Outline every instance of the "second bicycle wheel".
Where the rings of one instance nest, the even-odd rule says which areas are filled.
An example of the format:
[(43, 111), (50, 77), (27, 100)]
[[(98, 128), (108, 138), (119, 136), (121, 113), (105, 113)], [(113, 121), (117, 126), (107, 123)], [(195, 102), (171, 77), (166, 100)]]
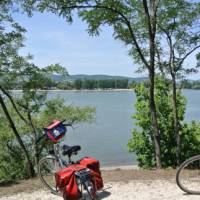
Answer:
[(62, 168), (60, 166), (59, 164), (53, 156), (48, 156), (43, 158), (39, 161), (38, 170), (39, 177), (42, 182), (46, 188), (50, 190), (52, 193), (57, 195), (62, 196), (62, 194), (57, 190), (56, 185), (55, 176), (55, 172)]
[(176, 181), (178, 186), (185, 192), (191, 194), (196, 194), (200, 195), (200, 155), (192, 157), (191, 158), (182, 163), (180, 167), (178, 169), (176, 175)]

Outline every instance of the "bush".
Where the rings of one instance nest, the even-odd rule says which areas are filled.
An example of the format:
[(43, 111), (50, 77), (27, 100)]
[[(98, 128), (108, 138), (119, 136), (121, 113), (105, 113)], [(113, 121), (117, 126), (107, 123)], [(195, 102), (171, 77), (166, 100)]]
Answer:
[[(5, 183), (10, 183), (10, 181), (14, 181), (14, 180), (28, 177), (28, 173), (25, 160), (24, 155), (21, 149), (16, 141), (4, 116), (0, 114), (0, 133), (1, 131), (0, 138), (0, 181), (1, 179), (0, 185), (7, 184)], [(26, 143), (26, 147), (30, 144)]]
[[(133, 129), (132, 134), (132, 138), (128, 142), (128, 148), (129, 152), (133, 152), (136, 154), (138, 163), (139, 166), (145, 168), (151, 168), (155, 167), (155, 156), (153, 140), (153, 132), (151, 128), (151, 120), (148, 99), (149, 98), (147, 85), (143, 83), (135, 86), (135, 91), (137, 100), (135, 105), (136, 113), (132, 116), (135, 121), (135, 125), (140, 128)], [(163, 167), (176, 167), (176, 145), (173, 128), (173, 110), (172, 105), (170, 83), (160, 78), (156, 78), (155, 95), (155, 99), (157, 111), (158, 125), (160, 133), (161, 154), (161, 158)], [(200, 153), (200, 124), (195, 122), (188, 124), (183, 122), (186, 106), (186, 99), (182, 95), (180, 90), (177, 94), (178, 110), (178, 114), (180, 126), (180, 130), (182, 151), (181, 159), (182, 161), (189, 157)]]
[[(19, 179), (28, 178), (28, 172), (27, 163), (23, 152), (15, 138), (6, 118), (3, 113), (0, 106), (0, 170), (0, 185), (2, 185)], [(46, 100), (43, 105), (37, 109), (37, 112), (32, 113), (32, 117), (33, 123), (37, 131), (37, 139), (42, 133), (42, 128), (48, 125), (54, 119), (66, 119), (66, 123), (70, 123), (75, 124), (87, 122), (88, 123), (92, 122), (94, 118), (95, 109), (91, 107), (82, 107), (69, 105), (65, 105), (63, 99), (57, 98), (56, 99)], [(34, 136), (30, 129), (30, 127), (22, 121), (13, 109), (11, 105), (7, 101), (7, 105), (10, 113), (12, 113), (12, 118), (14, 121), (22, 139), (28, 151), (30, 158), (35, 166), (35, 171), (37, 172), (36, 168), (34, 149)], [(49, 140), (43, 140), (37, 145), (39, 154), (39, 159), (48, 153), (48, 149), (52, 148), (53, 143)], [(25, 117), (27, 114), (22, 109), (21, 111)]]
[(182, 143), (181, 145), (181, 150), (182, 148), (181, 157), (183, 162), (185, 160), (192, 156), (199, 154), (200, 154), (200, 123), (193, 121), (189, 125), (188, 123), (184, 123), (183, 127), (182, 125), (181, 138)]

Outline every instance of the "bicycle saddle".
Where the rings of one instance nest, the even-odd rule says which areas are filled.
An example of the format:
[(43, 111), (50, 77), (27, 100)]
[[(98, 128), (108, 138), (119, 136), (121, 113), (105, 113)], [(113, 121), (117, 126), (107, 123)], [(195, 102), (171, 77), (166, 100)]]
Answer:
[(62, 150), (63, 148), (63, 150), (62, 154), (65, 155), (71, 156), (74, 152), (75, 155), (80, 149), (81, 151), (81, 147), (78, 145), (73, 146), (63, 145)]

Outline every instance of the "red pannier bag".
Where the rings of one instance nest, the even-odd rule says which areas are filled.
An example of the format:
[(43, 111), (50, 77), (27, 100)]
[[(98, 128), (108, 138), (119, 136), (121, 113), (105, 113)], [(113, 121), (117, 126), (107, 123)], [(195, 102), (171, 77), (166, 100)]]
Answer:
[(85, 167), (90, 169), (95, 179), (96, 189), (99, 190), (103, 188), (103, 181), (100, 170), (100, 162), (97, 160), (93, 158), (89, 157), (85, 157), (83, 158), (79, 161), (80, 165), (81, 165)]
[(78, 188), (78, 186), (76, 180), (75, 172), (78, 171), (85, 169), (85, 167), (80, 165), (81, 164), (74, 164), (67, 167), (55, 173), (56, 185), (57, 189), (63, 193), (63, 198), (66, 200), (76, 200), (80, 199), (82, 194), (81, 193)]

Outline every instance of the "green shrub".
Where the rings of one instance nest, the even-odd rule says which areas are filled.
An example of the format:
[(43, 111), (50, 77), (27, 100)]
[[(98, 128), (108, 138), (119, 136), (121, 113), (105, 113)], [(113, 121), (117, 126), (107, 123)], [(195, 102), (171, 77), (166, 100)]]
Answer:
[[(135, 105), (136, 113), (132, 116), (135, 121), (135, 124), (138, 128), (133, 129), (131, 138), (128, 142), (128, 148), (129, 152), (133, 152), (136, 154), (138, 163), (139, 166), (145, 168), (151, 168), (155, 167), (155, 156), (153, 140), (153, 132), (151, 128), (151, 120), (148, 99), (148, 89), (146, 84), (142, 83), (135, 87), (135, 91), (137, 100)], [(160, 133), (161, 157), (163, 167), (176, 167), (176, 145), (173, 128), (173, 113), (170, 83), (160, 78), (156, 78), (155, 95), (156, 107), (157, 109), (158, 125)], [(200, 124), (195, 122), (188, 124), (183, 122), (186, 106), (186, 99), (182, 95), (180, 90), (177, 95), (178, 109), (178, 114), (180, 126), (181, 144), (182, 149), (181, 158), (182, 161), (189, 157), (200, 153)]]
[[(19, 179), (28, 178), (28, 174), (27, 163), (22, 150), (18, 144), (11, 129), (5, 116), (0, 107), (0, 181), (0, 185), (2, 185)], [(46, 100), (43, 106), (37, 108), (37, 112), (32, 113), (33, 123), (37, 131), (38, 136), (42, 134), (42, 128), (49, 124), (53, 119), (66, 119), (66, 123), (78, 124), (79, 123), (89, 123), (93, 121), (95, 112), (95, 108), (85, 106), (85, 107), (74, 106), (70, 105), (65, 105), (64, 100), (59, 98), (55, 98), (57, 99)], [(7, 105), (10, 113), (12, 113), (12, 118), (14, 121), (22, 139), (27, 149), (31, 159), (35, 165), (35, 171), (37, 172), (36, 168), (36, 164), (34, 161), (35, 157), (34, 153), (34, 138), (29, 126), (22, 121), (13, 109), (11, 105), (7, 101)], [(42, 140), (38, 145), (39, 154), (39, 158), (40, 158), (47, 154), (48, 150), (52, 148), (53, 144), (50, 140)], [(21, 111), (26, 117), (26, 113), (22, 110)]]

